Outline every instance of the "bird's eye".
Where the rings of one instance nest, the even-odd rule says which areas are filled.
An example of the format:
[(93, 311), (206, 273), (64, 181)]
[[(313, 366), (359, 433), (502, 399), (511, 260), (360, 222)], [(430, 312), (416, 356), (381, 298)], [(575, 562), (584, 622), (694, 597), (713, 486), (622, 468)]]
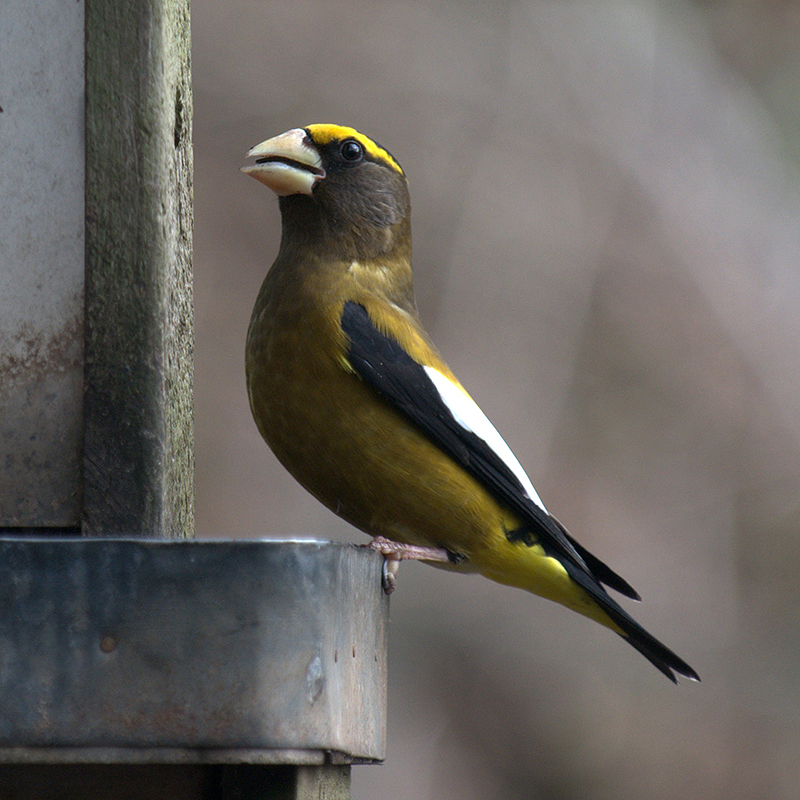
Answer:
[(360, 159), (363, 155), (363, 149), (360, 143), (352, 139), (344, 142), (343, 143), (340, 150), (342, 158), (346, 161), (354, 162)]

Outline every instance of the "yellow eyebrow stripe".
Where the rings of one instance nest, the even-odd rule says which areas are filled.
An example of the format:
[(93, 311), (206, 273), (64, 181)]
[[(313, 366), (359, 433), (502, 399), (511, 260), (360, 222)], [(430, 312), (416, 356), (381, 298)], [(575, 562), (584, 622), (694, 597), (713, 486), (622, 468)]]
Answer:
[(314, 142), (320, 145), (325, 145), (334, 140), (341, 140), (349, 138), (356, 139), (372, 157), (383, 161), (402, 175), (405, 175), (399, 164), (390, 153), (365, 135), (350, 127), (331, 124), (312, 124), (305, 128), (310, 134)]

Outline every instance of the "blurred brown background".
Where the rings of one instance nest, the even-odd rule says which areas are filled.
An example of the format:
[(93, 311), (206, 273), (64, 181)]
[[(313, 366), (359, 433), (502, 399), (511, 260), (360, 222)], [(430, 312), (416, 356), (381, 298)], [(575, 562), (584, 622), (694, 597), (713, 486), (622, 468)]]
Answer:
[(291, 3), (194, 0), (197, 526), (200, 537), (311, 537), (366, 541), (307, 495), (278, 465), (251, 422), (244, 386), (243, 345), (252, 302), (279, 245), (279, 213), (274, 195), (237, 171), (249, 146), (289, 128), (322, 121), (353, 125), (391, 149), (409, 175), (414, 207), (416, 284), (421, 315), (451, 365), (523, 462), (546, 503), (582, 542), (626, 576), (645, 598), (634, 615), (699, 670), (704, 682), (674, 687), (610, 632), (531, 595), (416, 564), (404, 566), (392, 605), (388, 758), (385, 765), (354, 768), (354, 797), (435, 800), (486, 798), (796, 798), (800, 796), (800, 221), (800, 8), (796, 3), (550, 2), (296, 0)]

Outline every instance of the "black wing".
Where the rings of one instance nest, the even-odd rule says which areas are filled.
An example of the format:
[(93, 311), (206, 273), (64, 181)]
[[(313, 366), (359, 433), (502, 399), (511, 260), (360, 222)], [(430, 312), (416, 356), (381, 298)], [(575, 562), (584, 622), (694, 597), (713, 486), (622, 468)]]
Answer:
[(509, 537), (530, 544), (539, 543), (547, 553), (568, 561), (594, 579), (634, 599), (640, 598), (629, 584), (575, 541), (557, 521), (529, 497), (516, 475), (501, 457), (481, 438), (458, 422), (422, 366), (412, 359), (395, 340), (379, 331), (360, 304), (348, 301), (344, 305), (342, 327), (349, 340), (348, 359), (355, 370), (371, 387), (419, 426), (432, 441), (478, 480), (499, 501), (517, 513), (525, 523), (525, 528), (509, 532)]

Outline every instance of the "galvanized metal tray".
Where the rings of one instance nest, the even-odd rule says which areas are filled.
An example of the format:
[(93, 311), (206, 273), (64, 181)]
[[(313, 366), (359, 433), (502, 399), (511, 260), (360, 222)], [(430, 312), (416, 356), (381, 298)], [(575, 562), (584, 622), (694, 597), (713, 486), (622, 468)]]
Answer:
[(112, 761), (313, 763), (381, 760), (385, 752), (388, 601), (381, 588), (382, 557), (361, 547), (312, 541), (171, 541), (99, 539), (37, 539), (0, 537), (0, 761)]

